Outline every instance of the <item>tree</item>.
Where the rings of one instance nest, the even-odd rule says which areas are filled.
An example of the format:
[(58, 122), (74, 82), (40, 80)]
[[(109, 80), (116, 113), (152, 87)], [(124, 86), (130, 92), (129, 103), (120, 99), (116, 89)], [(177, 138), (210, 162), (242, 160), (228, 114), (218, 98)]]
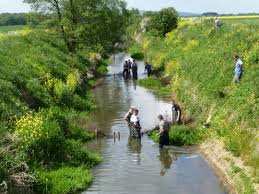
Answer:
[(69, 51), (73, 53), (80, 49), (89, 49), (93, 51), (99, 51), (112, 52), (114, 49), (114, 45), (123, 41), (123, 36), (126, 30), (126, 5), (124, 1), (118, 0), (48, 0), (23, 0), (26, 2), (31, 4), (37, 12), (50, 16), (51, 20), (50, 20), (53, 27), (58, 26), (58, 31), (61, 33)]
[(165, 8), (160, 11), (161, 12), (156, 13), (155, 12), (153, 16), (151, 16), (151, 19), (148, 25), (148, 29), (147, 30), (152, 32), (154, 34), (163, 37), (169, 32), (178, 27), (178, 14), (175, 9), (170, 7), (171, 8)]

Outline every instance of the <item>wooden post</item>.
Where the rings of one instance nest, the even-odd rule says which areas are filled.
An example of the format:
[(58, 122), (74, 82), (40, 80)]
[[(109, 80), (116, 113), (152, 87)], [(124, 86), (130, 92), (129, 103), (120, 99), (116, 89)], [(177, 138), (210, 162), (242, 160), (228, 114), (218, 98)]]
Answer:
[(118, 139), (120, 142), (120, 132), (118, 132)]
[(96, 128), (95, 132), (96, 140), (98, 137), (98, 130)]

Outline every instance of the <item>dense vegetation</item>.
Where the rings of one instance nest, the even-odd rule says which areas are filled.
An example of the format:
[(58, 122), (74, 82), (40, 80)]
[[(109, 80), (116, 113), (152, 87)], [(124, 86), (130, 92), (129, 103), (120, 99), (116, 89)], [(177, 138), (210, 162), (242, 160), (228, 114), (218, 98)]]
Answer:
[[(143, 43), (143, 52), (147, 61), (152, 62), (155, 68), (162, 70), (162, 76), (172, 76), (170, 86), (173, 93), (184, 106), (185, 112), (185, 117), (192, 118), (195, 122), (191, 124), (198, 130), (202, 132), (202, 138), (215, 138), (224, 142), (226, 149), (232, 152), (234, 156), (241, 157), (246, 164), (252, 166), (254, 170), (254, 174), (258, 182), (259, 156), (258, 147), (259, 83), (259, 73), (258, 69), (259, 61), (259, 36), (258, 32), (259, 26), (239, 23), (224, 25), (221, 29), (216, 29), (212, 20), (197, 20), (195, 21), (181, 21), (177, 29), (167, 34), (165, 38), (161, 38), (148, 33), (142, 33), (142, 38), (137, 38)], [(233, 59), (234, 54), (239, 54), (244, 62), (244, 76), (240, 84), (235, 84), (232, 82), (234, 74), (235, 62)], [(147, 85), (153, 80), (149, 80), (143, 81), (142, 85)], [(180, 137), (189, 137), (185, 134), (182, 136), (180, 133)], [(203, 126), (208, 128), (199, 130)]]
[[(91, 55), (88, 59), (78, 54), (72, 56), (68, 55), (65, 45), (62, 40), (50, 32), (44, 31), (38, 31), (24, 30), (14, 36), (1, 35), (0, 48), (1, 52), (0, 56), (1, 62), (0, 84), (2, 93), (0, 100), (0, 131), (1, 137), (0, 160), (0, 182), (10, 180), (15, 181), (13, 176), (24, 176), (25, 179), (32, 176), (37, 186), (36, 188), (47, 193), (65, 193), (79, 189), (82, 189), (92, 181), (92, 177), (89, 173), (87, 169), (100, 162), (100, 157), (94, 154), (89, 153), (86, 149), (81, 146), (81, 142), (94, 138), (94, 134), (83, 130), (73, 122), (73, 118), (76, 113), (80, 111), (90, 111), (93, 107), (89, 79), (86, 74), (93, 65), (101, 67), (103, 63), (93, 58), (90, 63)], [(65, 174), (68, 179), (72, 180), (74, 176), (74, 171), (82, 177), (89, 177), (82, 179), (76, 179), (70, 185), (57, 189), (62, 183)]]
[(81, 143), (93, 139), (95, 136), (91, 129), (82, 129), (75, 121), (80, 112), (86, 113), (94, 109), (92, 88), (96, 77), (106, 73), (107, 63), (104, 58), (121, 48), (124, 41), (124, 35), (126, 28), (128, 11), (126, 11), (124, 1), (86, 1), (78, 0), (62, 1), (56, 0), (46, 1), (28, 0), (27, 2), (33, 5), (36, 12), (30, 15), (34, 21), (41, 21), (40, 28), (32, 29), (28, 28), (8, 35), (0, 33), (0, 59), (1, 67), (0, 78), (2, 95), (0, 97), (0, 133), (1, 137), (0, 144), (0, 184), (4, 181), (20, 185), (34, 185), (34, 189), (42, 193), (68, 193), (84, 189), (90, 184), (93, 178), (89, 169), (101, 161), (100, 156), (89, 152)]

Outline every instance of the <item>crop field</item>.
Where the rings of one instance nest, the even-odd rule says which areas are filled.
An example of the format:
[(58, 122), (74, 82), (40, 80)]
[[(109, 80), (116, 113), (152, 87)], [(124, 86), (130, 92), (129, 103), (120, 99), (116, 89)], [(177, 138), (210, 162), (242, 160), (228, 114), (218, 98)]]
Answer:
[[(259, 15), (249, 15), (245, 16), (219, 16), (218, 18), (222, 20), (224, 23), (235, 24), (241, 24), (239, 23), (246, 24), (255, 24), (259, 25)], [(195, 21), (196, 20), (199, 18), (202, 18), (213, 19), (215, 18), (211, 16), (209, 17), (189, 17), (182, 19), (185, 20), (189, 21), (191, 20)]]
[(7, 33), (11, 31), (15, 31), (20, 30), (25, 26), (19, 25), (15, 25), (17, 26), (0, 26), (0, 33)]

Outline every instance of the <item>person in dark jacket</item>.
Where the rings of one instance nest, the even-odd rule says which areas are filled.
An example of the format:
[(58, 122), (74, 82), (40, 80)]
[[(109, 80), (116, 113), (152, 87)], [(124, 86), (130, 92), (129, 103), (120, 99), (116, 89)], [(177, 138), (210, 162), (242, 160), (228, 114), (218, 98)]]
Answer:
[(176, 103), (173, 99), (172, 101), (172, 123), (175, 124), (180, 124), (181, 120), (181, 110), (178, 104), (176, 104)]
[(133, 78), (134, 79), (138, 79), (138, 66), (135, 60), (133, 60), (132, 68)]
[(149, 78), (151, 76), (152, 72), (152, 68), (151, 64), (150, 64), (147, 62), (146, 61), (145, 70), (147, 73)]

